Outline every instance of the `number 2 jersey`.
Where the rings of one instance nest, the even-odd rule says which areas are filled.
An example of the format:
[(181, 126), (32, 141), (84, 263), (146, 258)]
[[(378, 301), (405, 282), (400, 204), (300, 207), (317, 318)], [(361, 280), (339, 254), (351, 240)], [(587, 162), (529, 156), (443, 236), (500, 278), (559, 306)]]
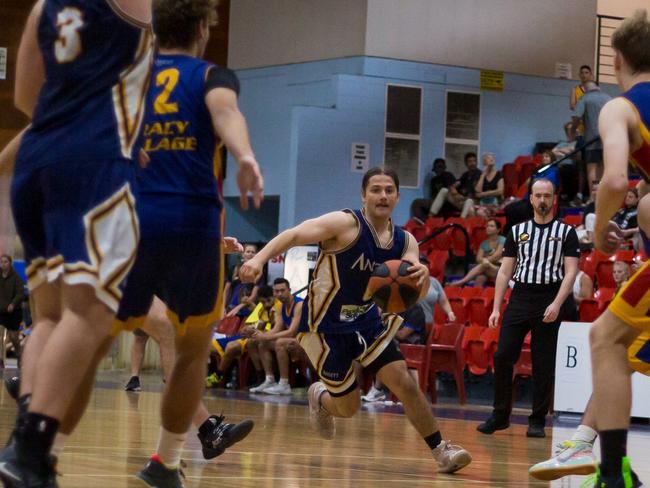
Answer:
[(144, 101), (149, 84), (153, 54), (152, 34), (148, 25), (142, 24), (129, 17), (110, 0), (45, 0), (38, 26), (38, 41), (45, 69), (45, 81), (40, 92), (31, 127), (24, 136), (16, 161), (16, 172), (28, 171), (49, 165), (71, 161), (101, 161), (132, 158), (134, 148), (141, 126), (144, 110)]
[(376, 232), (365, 216), (363, 211), (346, 209), (342, 211), (351, 214), (357, 219), (358, 234), (355, 240), (342, 250), (334, 252), (327, 252), (322, 249), (313, 273), (313, 279), (309, 286), (308, 295), (303, 307), (300, 330), (323, 333), (349, 333), (375, 326), (380, 322), (380, 312), (372, 300), (365, 299), (364, 295), (370, 278), (375, 267), (385, 261), (402, 259), (408, 247), (407, 235), (403, 229), (393, 226), (392, 240), (385, 246), (381, 246)]
[(145, 118), (141, 143), (150, 158), (149, 165), (138, 173), (138, 213), (140, 217), (140, 226), (143, 237), (174, 234), (200, 233), (207, 236), (220, 236), (222, 231), (222, 161), (221, 144), (215, 132), (211, 116), (205, 101), (206, 94), (212, 89), (227, 88), (239, 94), (239, 84), (236, 76), (232, 71), (188, 55), (173, 54), (158, 54), (155, 59), (151, 87), (147, 97)]

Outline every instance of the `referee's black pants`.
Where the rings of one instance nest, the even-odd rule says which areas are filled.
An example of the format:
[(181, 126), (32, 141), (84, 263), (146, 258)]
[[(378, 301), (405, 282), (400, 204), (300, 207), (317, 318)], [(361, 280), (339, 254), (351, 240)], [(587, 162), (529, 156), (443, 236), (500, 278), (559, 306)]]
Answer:
[(551, 290), (533, 298), (527, 294), (513, 293), (502, 324), (497, 351), (494, 356), (495, 378), (494, 417), (499, 422), (507, 420), (511, 414), (513, 398), (513, 371), (520, 355), (525, 336), (531, 331), (531, 349), (533, 373), (533, 398), (532, 413), (529, 418), (529, 425), (543, 426), (552, 400), (555, 372), (555, 366), (558, 332), (562, 320), (574, 320), (576, 314), (575, 303), (571, 295), (563, 305), (556, 321), (552, 323), (543, 323), (543, 312), (553, 300), (557, 290)]

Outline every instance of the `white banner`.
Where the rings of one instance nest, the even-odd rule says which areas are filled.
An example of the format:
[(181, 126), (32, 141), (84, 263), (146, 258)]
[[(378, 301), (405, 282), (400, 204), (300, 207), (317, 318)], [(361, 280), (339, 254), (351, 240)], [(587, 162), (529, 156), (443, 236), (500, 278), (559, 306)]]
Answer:
[[(592, 375), (589, 339), (589, 333), (592, 323), (570, 322), (563, 322), (560, 329), (557, 347), (554, 411), (583, 413), (592, 391)], [(632, 417), (650, 418), (650, 377), (635, 372), (632, 378), (633, 393), (632, 412)]]

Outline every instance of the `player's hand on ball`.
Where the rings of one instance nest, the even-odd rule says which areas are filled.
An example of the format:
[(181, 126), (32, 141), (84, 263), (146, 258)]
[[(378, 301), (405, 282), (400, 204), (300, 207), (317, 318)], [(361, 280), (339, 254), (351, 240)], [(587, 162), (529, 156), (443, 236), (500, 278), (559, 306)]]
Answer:
[(493, 310), (488, 320), (488, 326), (493, 329), (497, 327), (498, 325), (499, 320), (500, 316), (500, 312), (497, 310)]
[(224, 251), (226, 254), (239, 253), (243, 253), (243, 248), (242, 244), (238, 242), (237, 238), (233, 237), (227, 237), (229, 236), (223, 238), (224, 244)]
[(594, 233), (594, 244), (596, 249), (606, 254), (610, 255), (617, 251), (624, 238), (623, 232), (616, 222), (609, 221), (606, 227), (601, 230)]
[(262, 274), (262, 264), (258, 263), (254, 257), (248, 261), (242, 264), (241, 268), (239, 270), (239, 276), (243, 284), (244, 283), (253, 283), (257, 282), (259, 278)]
[(560, 306), (553, 302), (546, 308), (543, 319), (543, 322), (547, 323), (551, 323), (556, 321), (560, 311)]
[(420, 288), (424, 285), (425, 281), (429, 279), (429, 271), (426, 265), (419, 263), (415, 263), (406, 270), (409, 272), (409, 277), (418, 285), (416, 286)]

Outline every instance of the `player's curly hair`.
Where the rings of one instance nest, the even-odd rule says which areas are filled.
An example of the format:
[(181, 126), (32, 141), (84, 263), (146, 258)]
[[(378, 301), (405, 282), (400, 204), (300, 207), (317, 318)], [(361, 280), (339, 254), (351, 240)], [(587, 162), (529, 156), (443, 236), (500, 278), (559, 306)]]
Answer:
[(160, 47), (170, 49), (178, 48), (183, 49), (191, 48), (197, 38), (200, 24), (204, 21), (209, 26), (215, 25), (217, 21), (217, 15), (216, 8), (219, 0), (153, 0), (153, 29)]
[(621, 54), (634, 73), (646, 72), (650, 72), (650, 37), (650, 23), (648, 19), (648, 12), (644, 9), (636, 11), (634, 15), (624, 20), (612, 35), (611, 40), (612, 47)]

